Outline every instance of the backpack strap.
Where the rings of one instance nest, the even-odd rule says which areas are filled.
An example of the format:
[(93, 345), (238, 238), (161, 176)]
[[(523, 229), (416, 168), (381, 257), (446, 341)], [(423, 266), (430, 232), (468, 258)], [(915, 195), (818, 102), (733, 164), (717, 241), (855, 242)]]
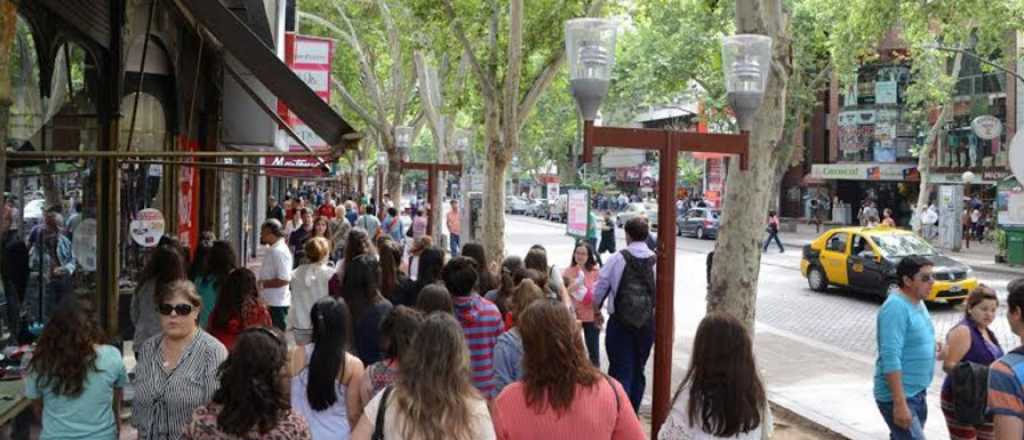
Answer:
[(388, 385), (384, 390), (379, 404), (375, 422), (374, 431), (370, 440), (384, 440), (384, 434), (383, 434), (385, 418), (386, 406), (388, 398), (392, 390), (392, 386)]

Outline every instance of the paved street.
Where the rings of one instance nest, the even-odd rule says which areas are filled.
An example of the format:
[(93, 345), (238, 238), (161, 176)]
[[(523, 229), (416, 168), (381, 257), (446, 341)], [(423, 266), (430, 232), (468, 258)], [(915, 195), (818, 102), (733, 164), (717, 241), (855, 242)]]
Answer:
[[(772, 374), (766, 374), (769, 390), (775, 389), (798, 407), (805, 404), (813, 408), (813, 400), (836, 402), (833, 406), (849, 408), (850, 420), (842, 421), (843, 414), (832, 413), (831, 417), (844, 426), (830, 427), (851, 438), (886, 438), (884, 427), (870, 397), (870, 386), (875, 354), (875, 316), (881, 301), (876, 298), (860, 296), (836, 289), (823, 294), (811, 291), (799, 271), (800, 249), (791, 245), (783, 255), (773, 248), (763, 257), (757, 311), (758, 330), (757, 334), (758, 356), (763, 369), (770, 370), (783, 360), (805, 360), (812, 363), (826, 358), (849, 371), (835, 371), (857, 379), (856, 390), (864, 403), (850, 406), (849, 389), (835, 388), (836, 399), (813, 396), (822, 392), (823, 383), (808, 384), (800, 375), (819, 381), (828, 377), (828, 372), (799, 371), (801, 362), (785, 377), (774, 383)], [(687, 350), (700, 317), (704, 314), (705, 256), (713, 247), (713, 242), (680, 237), (677, 244), (676, 307), (676, 342), (673, 380), (679, 381), (688, 359)], [(549, 251), (549, 263), (562, 267), (569, 262), (572, 240), (564, 234), (564, 225), (522, 216), (507, 216), (506, 234), (509, 254), (524, 255), (532, 244), (543, 244)], [(945, 374), (938, 370), (930, 398), (932, 410), (927, 426), (930, 438), (948, 438), (938, 406), (938, 388)], [(960, 307), (933, 305), (930, 309), (938, 336), (942, 336), (963, 317)], [(1010, 332), (1005, 320), (1005, 304), (1002, 304), (993, 329), (1005, 348), (1016, 346), (1019, 341)], [(1005, 289), (1012, 275), (979, 271), (975, 275), (999, 292), (1001, 300), (1005, 300)], [(761, 352), (774, 346), (780, 348), (773, 353)], [(620, 249), (625, 242), (619, 229)], [(840, 384), (849, 380), (831, 380)]]

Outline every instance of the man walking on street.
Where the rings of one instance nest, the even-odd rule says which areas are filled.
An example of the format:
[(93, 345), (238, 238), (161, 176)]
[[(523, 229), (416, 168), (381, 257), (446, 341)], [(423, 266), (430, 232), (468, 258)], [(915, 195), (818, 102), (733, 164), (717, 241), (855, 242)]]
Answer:
[(458, 207), (458, 202), (455, 198), (450, 201), (451, 209), (446, 216), (446, 222), (450, 237), (450, 248), (451, 256), (455, 257), (459, 256), (461, 242), (460, 238), (461, 232), (460, 213)]
[[(1024, 438), (1024, 346), (1020, 346), (990, 365), (988, 380), (988, 415), (993, 417), (995, 438), (999, 440), (1015, 440)], [(1008, 284), (1007, 311), (1007, 320), (1013, 333), (1024, 341), (1024, 279), (1017, 279)]]
[(598, 248), (598, 243), (599, 233), (597, 216), (593, 209), (589, 210), (586, 237), (586, 242), (590, 245), (592, 250), (595, 250), (595, 254), (596, 259), (599, 266), (603, 264), (600, 253), (596, 251)]
[(273, 325), (282, 331), (286, 330), (286, 318), (290, 304), (290, 284), (293, 265), (293, 258), (284, 237), (284, 227), (275, 219), (268, 219), (261, 227), (261, 243), (269, 246), (269, 249), (265, 252), (259, 272), (257, 284), (262, 298), (267, 305), (272, 319)]
[(941, 352), (941, 344), (936, 342), (934, 328), (928, 311), (922, 301), (930, 295), (934, 279), (932, 273), (933, 263), (921, 256), (909, 256), (902, 259), (896, 267), (900, 288), (890, 292), (877, 317), (877, 337), (878, 355), (874, 380), (874, 394), (880, 411), (891, 432), (891, 438), (895, 440), (925, 440), (923, 430), (927, 417), (927, 390), (932, 380), (937, 354)]
[(268, 207), (266, 215), (266, 219), (277, 219), (280, 223), (284, 224), (285, 220), (285, 213), (283, 209), (278, 202), (276, 197), (272, 195), (268, 197)]
[(649, 236), (649, 227), (645, 218), (638, 217), (628, 220), (625, 226), (627, 248), (611, 256), (601, 270), (594, 288), (594, 304), (597, 320), (601, 321), (601, 310), (607, 300), (607, 307), (610, 317), (606, 331), (606, 350), (609, 361), (609, 375), (621, 383), (632, 404), (635, 411), (639, 412), (646, 382), (644, 375), (646, 363), (654, 341), (655, 278), (654, 274), (655, 254), (646, 243)]
[(366, 231), (371, 240), (376, 238), (381, 226), (381, 223), (374, 213), (375, 211), (372, 205), (367, 204), (363, 206), (362, 215), (356, 220), (356, 225)]

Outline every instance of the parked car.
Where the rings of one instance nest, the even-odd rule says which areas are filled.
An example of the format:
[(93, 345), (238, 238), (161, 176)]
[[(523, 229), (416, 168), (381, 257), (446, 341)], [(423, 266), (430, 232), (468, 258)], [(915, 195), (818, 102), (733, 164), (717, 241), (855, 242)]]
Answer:
[(515, 196), (509, 196), (506, 201), (506, 212), (510, 214), (517, 215), (521, 215), (525, 213), (528, 207), (528, 203), (527, 201)]
[(687, 234), (699, 239), (715, 239), (718, 235), (720, 211), (716, 209), (704, 208), (693, 208), (683, 215), (677, 216), (677, 235), (681, 236)]
[(550, 215), (551, 207), (554, 201), (549, 199), (541, 199), (542, 201), (534, 210), (533, 215), (538, 218), (545, 219), (549, 219)]
[(885, 297), (898, 288), (896, 268), (901, 259), (908, 256), (921, 256), (934, 263), (932, 291), (925, 300), (931, 302), (961, 303), (979, 283), (970, 267), (943, 255), (918, 235), (910, 231), (886, 227), (849, 227), (827, 231), (804, 248), (800, 272), (807, 278), (809, 287), (813, 290), (823, 292), (831, 285), (847, 288), (858, 292)]
[(658, 224), (658, 208), (655, 203), (634, 202), (628, 204), (624, 210), (616, 215), (616, 223), (619, 228), (623, 227), (630, 219), (640, 216), (644, 217), (648, 220), (649, 224), (652, 228), (657, 228)]
[(545, 207), (547, 203), (547, 199), (534, 199), (527, 202), (527, 205), (524, 214), (529, 216), (536, 217), (540, 217), (540, 212)]

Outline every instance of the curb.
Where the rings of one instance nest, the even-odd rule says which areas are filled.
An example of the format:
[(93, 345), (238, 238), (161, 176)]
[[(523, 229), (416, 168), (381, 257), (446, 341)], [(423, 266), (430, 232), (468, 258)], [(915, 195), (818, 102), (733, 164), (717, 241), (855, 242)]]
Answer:
[(781, 420), (793, 421), (811, 430), (818, 431), (819, 438), (838, 439), (850, 439), (852, 438), (797, 412), (790, 408), (781, 401), (784, 399), (779, 399), (768, 397), (769, 406), (775, 420), (776, 424)]

